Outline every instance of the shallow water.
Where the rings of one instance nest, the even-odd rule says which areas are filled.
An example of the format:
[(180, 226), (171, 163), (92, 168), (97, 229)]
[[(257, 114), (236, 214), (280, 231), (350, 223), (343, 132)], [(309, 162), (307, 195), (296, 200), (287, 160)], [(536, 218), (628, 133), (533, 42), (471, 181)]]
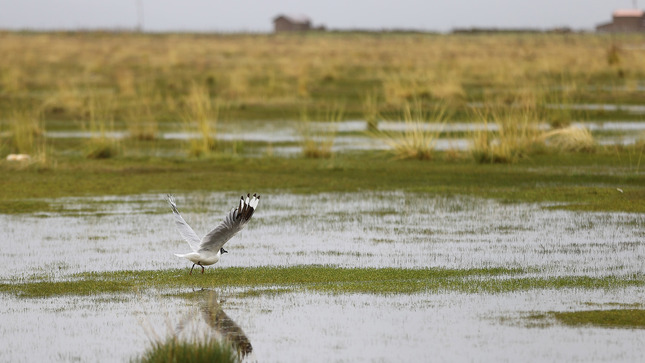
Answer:
[[(645, 330), (588, 328), (571, 328), (556, 324), (530, 325), (529, 313), (610, 307), (606, 303), (641, 303), (645, 300), (645, 287), (602, 290), (534, 290), (505, 294), (423, 293), (407, 295), (331, 294), (302, 292), (292, 293), (279, 292), (241, 297), (237, 288), (216, 291), (221, 302), (214, 310), (209, 292), (194, 292), (194, 298), (188, 299), (166, 295), (192, 291), (145, 291), (127, 294), (26, 299), (2, 295), (0, 335), (3, 339), (0, 361), (126, 361), (146, 351), (151, 339), (162, 339), (173, 333), (189, 339), (233, 333), (251, 348), (247, 362), (358, 361), (494, 361), (643, 361)], [(326, 264), (350, 267), (473, 268), (478, 267), (535, 268), (538, 276), (580, 275), (599, 276), (644, 273), (645, 267), (645, 217), (641, 214), (575, 212), (546, 209), (545, 205), (504, 203), (469, 197), (428, 197), (422, 194), (398, 192), (368, 192), (360, 193), (326, 193), (314, 195), (263, 194), (257, 211), (245, 230), (225, 245), (229, 252), (213, 269), (231, 266)], [(191, 264), (171, 254), (189, 250), (175, 230), (171, 214), (162, 194), (50, 199), (62, 212), (25, 215), (0, 215), (5, 244), (0, 252), (0, 278), (4, 283), (32, 275), (63, 279), (75, 272), (95, 271), (185, 268), (187, 273)], [(199, 235), (208, 232), (239, 199), (237, 194), (195, 192), (175, 195), (180, 210)], [(222, 333), (208, 316), (224, 319), (230, 331)]]
[[(327, 264), (350, 267), (376, 267), (385, 266), (411, 268), (441, 267), (456, 268), (516, 267), (537, 269), (545, 276), (580, 274), (595, 276), (631, 274), (645, 271), (645, 218), (642, 214), (577, 212), (547, 209), (545, 205), (501, 203), (497, 201), (460, 196), (446, 197), (428, 197), (422, 194), (395, 192), (366, 192), (362, 193), (327, 193), (312, 195), (264, 194), (253, 219), (242, 232), (225, 245), (229, 253), (213, 268), (235, 266)], [(190, 267), (190, 262), (175, 257), (173, 253), (187, 252), (189, 248), (176, 231), (163, 194), (145, 194), (125, 197), (65, 198), (48, 201), (63, 211), (54, 214), (40, 213), (29, 215), (0, 215), (6, 241), (14, 241), (0, 252), (0, 279), (7, 281), (16, 277), (38, 275), (61, 277), (78, 272)], [(231, 193), (187, 193), (176, 196), (180, 211), (199, 236), (203, 235), (221, 221), (225, 213), (236, 203), (239, 196)]]
[[(280, 156), (290, 156), (303, 153), (299, 144), (302, 139), (302, 122), (294, 121), (245, 121), (236, 123), (221, 123), (217, 125), (218, 132), (213, 136), (220, 140), (248, 142), (260, 142), (279, 145), (271, 146), (271, 153)], [(332, 151), (337, 153), (355, 150), (386, 150), (390, 147), (383, 141), (369, 135), (365, 121), (355, 120), (331, 123), (327, 122), (310, 123), (309, 126), (318, 137), (325, 138), (324, 134), (330, 132), (334, 134)], [(611, 136), (600, 136), (596, 138), (599, 143), (605, 145), (631, 145), (644, 137), (638, 133), (645, 133), (645, 122), (618, 121), (614, 122), (574, 122), (574, 126), (586, 128), (593, 132), (613, 132)], [(440, 133), (457, 132), (470, 132), (482, 130), (496, 131), (498, 126), (494, 124), (484, 125), (480, 123), (427, 123), (417, 127), (423, 130)], [(471, 140), (467, 138), (437, 138), (435, 146), (435, 150), (467, 150), (471, 145)], [(202, 134), (195, 132), (177, 131), (161, 132), (159, 138), (170, 140), (185, 140), (201, 138)], [(45, 133), (49, 138), (89, 138), (99, 134), (83, 131), (53, 131)], [(386, 132), (403, 132), (410, 129), (411, 125), (404, 122), (380, 121), (379, 130)], [(126, 131), (105, 132), (104, 136), (116, 139), (123, 139), (129, 135)], [(257, 150), (249, 154), (265, 155), (266, 150)], [(549, 129), (549, 125), (545, 123), (539, 126), (545, 130)]]
[[(548, 322), (537, 325), (526, 317), (532, 313), (589, 309), (589, 302), (596, 304), (593, 308), (614, 302), (641, 303), (645, 300), (645, 288), (631, 288), (607, 291), (561, 290), (557, 291), (543, 290), (501, 294), (469, 294), (455, 293), (396, 295), (289, 293), (242, 298), (230, 297), (231, 291), (220, 291), (218, 295), (226, 300), (213, 309), (225, 315), (227, 327), (233, 325), (238, 342), (245, 344), (248, 362), (409, 361), (541, 361), (634, 362), (645, 360), (645, 352), (642, 348), (645, 330), (591, 328), (587, 327), (574, 328)], [(133, 294), (39, 299), (21, 299), (6, 297), (0, 309), (3, 319), (0, 331), (6, 349), (0, 350), (0, 361), (126, 361), (142, 354), (153, 340), (163, 340), (174, 333), (183, 339), (194, 339), (225, 334), (209, 318), (215, 311), (206, 311), (210, 305), (209, 292), (196, 292), (204, 298), (187, 300), (153, 293), (145, 296)]]

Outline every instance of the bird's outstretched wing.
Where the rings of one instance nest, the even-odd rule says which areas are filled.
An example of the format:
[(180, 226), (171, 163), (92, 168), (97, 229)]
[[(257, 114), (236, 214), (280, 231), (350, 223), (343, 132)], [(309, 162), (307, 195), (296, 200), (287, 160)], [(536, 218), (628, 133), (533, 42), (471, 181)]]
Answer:
[(238, 206), (230, 211), (219, 225), (202, 238), (199, 250), (213, 251), (215, 252), (219, 250), (227, 241), (244, 228), (245, 224), (250, 220), (259, 202), (260, 197), (255, 194), (251, 197), (249, 193), (246, 198), (246, 199), (242, 196)]
[(181, 235), (189, 244), (192, 250), (196, 252), (200, 247), (200, 240), (192, 228), (188, 225), (180, 214), (177, 208), (175, 201), (174, 196), (170, 194), (167, 195), (167, 200), (171, 207), (175, 220), (176, 226), (178, 230)]

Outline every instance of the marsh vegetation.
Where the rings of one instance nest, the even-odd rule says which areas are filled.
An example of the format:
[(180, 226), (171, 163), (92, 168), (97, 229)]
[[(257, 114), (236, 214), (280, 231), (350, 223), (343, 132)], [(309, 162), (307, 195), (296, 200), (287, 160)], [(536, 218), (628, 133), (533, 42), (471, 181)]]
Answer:
[[(645, 110), (642, 103), (645, 86), (644, 37), (637, 35), (607, 37), (588, 34), (536, 34), (470, 35), (330, 33), (289, 34), (144, 34), (89, 32), (54, 33), (2, 32), (0, 36), (0, 223), (4, 231), (0, 293), (9, 302), (2, 307), (4, 336), (14, 349), (0, 352), (1, 360), (92, 360), (99, 353), (109, 360), (165, 361), (218, 355), (235, 362), (244, 359), (222, 332), (181, 336), (190, 320), (195, 333), (242, 326), (259, 361), (302, 361), (317, 357), (352, 360), (400, 360), (498, 360), (557, 359), (593, 361), (642, 360), (642, 323), (645, 191)], [(205, 231), (246, 191), (260, 191), (268, 197), (245, 232), (229, 247), (230, 255), (203, 275), (189, 276), (185, 264), (171, 255), (179, 247), (162, 196), (169, 191), (181, 196), (196, 230)], [(164, 333), (150, 340), (136, 320), (142, 312), (150, 325)], [(221, 302), (204, 304), (201, 292), (221, 294)], [(4, 160), (10, 154), (29, 154), (28, 161)], [(564, 343), (574, 340), (582, 348), (575, 353)], [(579, 328), (596, 337), (593, 341), (580, 338)], [(77, 330), (81, 333), (66, 337), (56, 332)]]

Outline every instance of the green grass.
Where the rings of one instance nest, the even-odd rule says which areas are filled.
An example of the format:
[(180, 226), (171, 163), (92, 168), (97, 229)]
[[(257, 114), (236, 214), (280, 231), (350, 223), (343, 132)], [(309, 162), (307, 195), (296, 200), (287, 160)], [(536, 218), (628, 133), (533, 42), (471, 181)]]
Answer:
[(645, 309), (612, 309), (610, 310), (589, 310), (565, 312), (550, 312), (547, 316), (553, 317), (558, 321), (566, 325), (573, 326), (591, 326), (611, 328), (634, 328), (641, 329), (645, 328)]
[(626, 277), (582, 277), (578, 276), (546, 278), (524, 277), (525, 271), (517, 269), (494, 268), (480, 269), (459, 269), (343, 268), (328, 266), (295, 266), (291, 267), (266, 267), (209, 269), (207, 273), (188, 275), (188, 269), (178, 269), (155, 271), (139, 271), (93, 272), (74, 275), (69, 281), (56, 281), (38, 280), (0, 284), (0, 291), (23, 297), (34, 298), (67, 295), (92, 295), (108, 293), (125, 293), (143, 289), (219, 288), (226, 287), (246, 287), (261, 293), (270, 293), (269, 287), (283, 292), (287, 289), (294, 291), (312, 291), (332, 293), (408, 294), (412, 293), (454, 291), (472, 293), (498, 293), (538, 289), (560, 289), (567, 288), (608, 289), (632, 286), (645, 286), (645, 277), (641, 275)]
[(34, 168), (19, 169), (6, 162), (0, 162), (0, 171), (3, 176), (0, 191), (0, 213), (36, 212), (49, 209), (48, 204), (38, 199), (72, 196), (121, 195), (144, 193), (161, 193), (203, 190), (211, 191), (256, 190), (269, 195), (274, 191), (301, 193), (340, 192), (359, 192), (367, 190), (400, 190), (425, 193), (429, 196), (459, 194), (498, 199), (507, 202), (551, 202), (566, 203), (558, 208), (595, 211), (645, 212), (645, 175), (634, 170), (626, 151), (616, 150), (623, 156), (618, 156), (612, 152), (598, 152), (594, 154), (543, 154), (509, 165), (478, 165), (470, 161), (445, 161), (440, 157), (431, 162), (414, 160), (394, 161), (387, 156), (367, 153), (340, 154), (331, 160), (298, 158), (243, 158), (227, 155), (206, 159), (131, 159), (125, 158), (98, 160), (73, 159), (59, 162), (55, 168), (46, 169)]
[(150, 348), (133, 362), (147, 363), (164, 362), (192, 362), (196, 363), (203, 362), (218, 362), (225, 363), (241, 361), (235, 349), (229, 344), (213, 339), (205, 339), (193, 341), (189, 341), (181, 340), (176, 337), (171, 337), (165, 341), (152, 343)]

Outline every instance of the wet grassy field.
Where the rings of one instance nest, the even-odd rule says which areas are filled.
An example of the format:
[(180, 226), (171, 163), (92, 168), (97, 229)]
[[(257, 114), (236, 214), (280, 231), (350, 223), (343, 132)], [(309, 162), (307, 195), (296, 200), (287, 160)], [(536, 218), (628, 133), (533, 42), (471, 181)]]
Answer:
[[(219, 355), (233, 361), (329, 361), (528, 360), (641, 361), (645, 294), (645, 134), (643, 36), (606, 37), (587, 34), (461, 35), (395, 34), (225, 35), (94, 33), (4, 33), (0, 37), (0, 125), (0, 247), (0, 293), (3, 297), (0, 360), (98, 361), (161, 360), (177, 350), (194, 357)], [(230, 253), (203, 274), (188, 275), (189, 263), (172, 256), (189, 248), (176, 232), (164, 194), (175, 193), (184, 216), (200, 236), (216, 225), (243, 193), (260, 193), (263, 199), (247, 228), (226, 245)], [(30, 154), (27, 161), (4, 160), (10, 154)]]
[(437, 161), (394, 160), (388, 155), (362, 152), (336, 156), (332, 159), (284, 158), (245, 158), (238, 156), (223, 156), (205, 160), (159, 159), (72, 160), (60, 162), (53, 168), (26, 167), (18, 168), (7, 162), (1, 163), (4, 170), (3, 187), (0, 191), (1, 208), (5, 213), (34, 212), (53, 208), (41, 198), (72, 196), (117, 195), (172, 191), (282, 190), (298, 193), (316, 193), (334, 191), (391, 190), (419, 191), (434, 195), (466, 194), (515, 202), (563, 202), (558, 208), (605, 211), (645, 212), (645, 177), (637, 165), (637, 156), (630, 159), (629, 151), (620, 151), (589, 154), (556, 154), (538, 155), (520, 163), (509, 165), (500, 164), (480, 165), (467, 160), (457, 161)]

